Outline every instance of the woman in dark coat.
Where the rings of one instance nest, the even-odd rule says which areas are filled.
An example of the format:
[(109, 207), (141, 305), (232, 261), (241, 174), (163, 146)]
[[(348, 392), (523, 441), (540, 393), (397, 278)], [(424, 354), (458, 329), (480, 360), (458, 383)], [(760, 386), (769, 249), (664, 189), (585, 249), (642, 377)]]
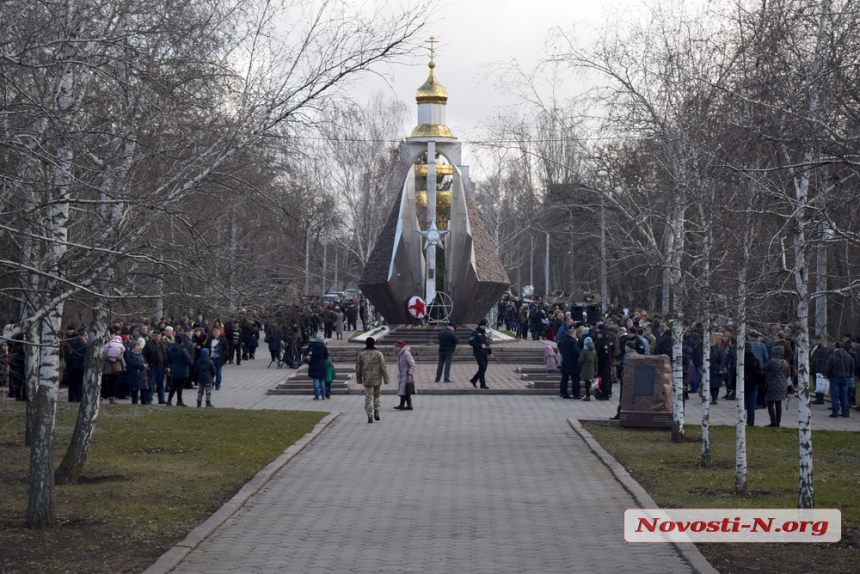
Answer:
[(325, 384), (326, 366), (326, 361), (329, 357), (329, 353), (323, 336), (318, 336), (315, 341), (310, 343), (305, 355), (310, 357), (310, 361), (308, 365), (308, 376), (313, 379), (314, 393), (314, 400), (325, 400), (326, 394)]
[(778, 345), (774, 345), (772, 352), (772, 356), (763, 369), (765, 381), (767, 386), (765, 397), (767, 407), (771, 422), (770, 427), (780, 427), (782, 409), (782, 402), (787, 398), (787, 380), (790, 375), (790, 367), (787, 361), (783, 357), (784, 350), (782, 346)]
[(125, 352), (124, 357), (126, 364), (127, 378), (132, 400), (132, 404), (138, 404), (138, 396), (140, 399), (140, 404), (144, 405), (148, 403), (148, 394), (149, 384), (148, 367), (141, 352), (143, 346), (140, 339), (134, 340), (130, 343), (130, 348)]
[(747, 426), (755, 426), (755, 414), (757, 399), (757, 393), (759, 386), (763, 386), (763, 375), (761, 367), (758, 360), (752, 352), (750, 344), (746, 343), (744, 349), (744, 401), (747, 414)]
[(177, 339), (171, 346), (167, 356), (167, 360), (170, 371), (171, 379), (171, 386), (168, 397), (167, 404), (171, 406), (174, 393), (177, 395), (177, 406), (186, 406), (182, 399), (182, 391), (187, 380), (189, 379), (191, 367), (193, 363), (192, 357), (182, 343)]
[(266, 325), (266, 342), (267, 342), (271, 357), (271, 362), (278, 362), (280, 358), (280, 354), (282, 342), (282, 334), (280, 329), (276, 324)]
[(256, 321), (251, 324), (250, 333), (247, 344), (248, 350), (249, 359), (254, 361), (256, 349), (259, 347), (259, 343), (260, 329), (258, 324)]

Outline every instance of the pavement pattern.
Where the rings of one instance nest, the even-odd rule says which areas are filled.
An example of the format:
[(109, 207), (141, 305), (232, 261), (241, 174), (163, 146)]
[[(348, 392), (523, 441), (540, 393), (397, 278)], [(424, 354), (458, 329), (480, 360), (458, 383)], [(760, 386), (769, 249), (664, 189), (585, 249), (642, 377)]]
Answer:
[[(419, 394), (413, 398), (414, 411), (394, 411), (397, 397), (383, 396), (380, 422), (367, 424), (361, 395), (333, 395), (330, 401), (313, 401), (311, 396), (266, 395), (265, 391), (283, 380), (293, 371), (266, 367), (268, 358), (226, 366), (222, 389), (212, 394), (216, 408), (259, 408), (342, 412), (338, 419), (173, 570), (179, 573), (315, 573), (456, 572), (499, 573), (612, 572), (645, 574), (693, 571), (672, 545), (626, 544), (622, 534), (622, 511), (638, 504), (567, 423), (567, 419), (604, 419), (614, 414), (618, 401), (565, 401), (553, 395), (420, 395), (421, 385), (434, 386), (435, 365), (419, 365)], [(487, 383), (525, 384), (514, 371), (516, 365), (491, 365)], [(856, 430), (857, 419), (826, 419), (828, 411), (816, 406), (814, 426)], [(722, 401), (710, 411), (712, 424), (732, 424), (735, 403)], [(689, 404), (687, 425), (698, 424), (699, 400)], [(796, 398), (784, 416), (784, 424), (796, 419)]]
[(241, 573), (500, 572), (539, 573), (562, 572), (691, 572), (691, 568), (670, 545), (625, 544), (621, 532), (623, 510), (637, 504), (566, 422), (578, 407), (591, 407), (543, 396), (501, 395), (475, 396), (415, 396), (415, 411), (397, 411), (395, 397), (384, 397), (380, 423), (367, 424), (360, 395), (333, 396), (330, 401), (316, 402), (305, 396), (265, 396), (265, 390), (287, 374), (258, 359), (226, 368), (223, 388), (212, 396), (216, 407), (259, 408), (337, 411), (345, 413), (272, 479), (265, 487), (178, 566), (175, 573)]

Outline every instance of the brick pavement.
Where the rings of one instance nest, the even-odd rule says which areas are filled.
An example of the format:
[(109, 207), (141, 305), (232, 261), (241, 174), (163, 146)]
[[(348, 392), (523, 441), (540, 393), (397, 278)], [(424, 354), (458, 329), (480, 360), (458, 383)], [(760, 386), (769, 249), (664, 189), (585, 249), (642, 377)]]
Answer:
[[(383, 397), (381, 423), (366, 424), (361, 395), (341, 395), (320, 403), (307, 396), (265, 395), (266, 390), (284, 379), (292, 370), (266, 369), (267, 359), (226, 366), (223, 388), (212, 397), (217, 407), (323, 410), (345, 413), (273, 478), (259, 493), (183, 560), (175, 573), (373, 572), (690, 572), (691, 568), (670, 545), (626, 545), (621, 534), (622, 511), (637, 504), (567, 423), (568, 418), (599, 419), (613, 415), (617, 403), (564, 401), (553, 395), (417, 395), (412, 413), (393, 410), (395, 397)], [(815, 425), (854, 430), (857, 419), (827, 419), (817, 406)], [(728, 424), (734, 419), (734, 404), (721, 401), (711, 412), (715, 424)], [(491, 385), (505, 377), (515, 378), (514, 365), (492, 365), (488, 380)], [(697, 424), (698, 401), (688, 412), (688, 425)], [(796, 401), (792, 401), (784, 421), (796, 420)]]
[(215, 395), (216, 406), (339, 411), (345, 414), (283, 469), (237, 513), (187, 557), (175, 571), (180, 573), (371, 572), (636, 572), (690, 572), (690, 568), (670, 545), (626, 545), (620, 532), (623, 509), (636, 503), (566, 422), (580, 410), (605, 410), (605, 405), (571, 402), (544, 396), (416, 396), (414, 412), (396, 412), (394, 397), (383, 397), (382, 422), (367, 425), (360, 395), (342, 395), (322, 403), (305, 396), (266, 396), (264, 391), (286, 373), (269, 369), (259, 360), (227, 367), (224, 385)]

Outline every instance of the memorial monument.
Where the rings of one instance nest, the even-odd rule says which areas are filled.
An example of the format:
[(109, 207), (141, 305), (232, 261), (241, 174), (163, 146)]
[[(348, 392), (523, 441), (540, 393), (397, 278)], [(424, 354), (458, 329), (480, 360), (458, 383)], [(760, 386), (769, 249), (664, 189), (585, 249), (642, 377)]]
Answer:
[(630, 356), (625, 358), (620, 402), (621, 410), (619, 414), (621, 427), (645, 427), (672, 428), (672, 367), (669, 357), (664, 355), (640, 355), (634, 352)]
[(400, 147), (400, 159), (390, 192), (394, 202), (387, 222), (381, 231), (358, 286), (389, 324), (399, 324), (411, 321), (407, 303), (413, 296), (421, 296), (431, 312), (431, 318), (463, 324), (476, 322), (483, 318), (509, 287), (510, 280), (496, 253), (471, 196), (474, 189), (467, 166), (462, 166), (462, 147), (446, 124), (447, 91), (435, 77), (435, 39), (431, 37), (428, 80), (417, 90), (418, 124)]

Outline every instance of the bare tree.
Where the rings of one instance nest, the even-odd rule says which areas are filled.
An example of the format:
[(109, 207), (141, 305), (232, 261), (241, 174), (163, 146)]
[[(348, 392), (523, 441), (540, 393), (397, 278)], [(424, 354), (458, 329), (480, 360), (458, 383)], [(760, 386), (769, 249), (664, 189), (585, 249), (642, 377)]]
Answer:
[[(150, 0), (98, 3), (85, 0), (66, 2), (48, 1), (30, 9), (17, 0), (0, 4), (0, 14), (11, 32), (0, 56), (0, 75), (17, 90), (12, 104), (31, 111), (29, 125), (12, 126), (4, 138), (15, 143), (15, 176), (2, 192), (31, 208), (27, 219), (11, 214), (6, 228), (27, 242), (19, 258), (6, 263), (16, 269), (22, 279), (20, 292), (39, 294), (26, 303), (21, 329), (35, 325), (39, 352), (37, 390), (32, 395), (39, 417), (33, 428), (28, 526), (45, 529), (54, 523), (53, 501), (52, 434), (58, 386), (58, 334), (65, 301), (77, 293), (110, 298), (132, 295), (133, 285), (116, 294), (103, 292), (99, 279), (108, 269), (117, 268), (128, 276), (152, 273), (146, 261), (161, 258), (147, 251), (148, 237), (161, 221), (177, 216), (177, 208), (225, 174), (240, 153), (286, 125), (296, 132), (338, 85), (375, 63), (405, 53), (423, 21), (419, 12), (369, 14), (346, 10), (342, 2), (297, 3), (289, 8), (294, 29), (286, 36), (272, 33), (279, 24), (275, 5), (257, 2), (165, 4)], [(105, 172), (117, 166), (87, 152), (100, 124), (108, 126), (114, 137), (133, 143), (128, 176), (112, 179), (107, 200), (91, 198), (92, 180), (105, 182)], [(120, 216), (115, 233), (86, 238), (84, 243), (69, 242), (75, 220), (100, 204), (116, 207)], [(142, 114), (123, 119), (117, 113), (135, 108), (109, 105), (126, 94), (145, 103)], [(191, 54), (192, 42), (208, 58), (173, 59), (178, 53)], [(189, 35), (176, 34), (176, 22), (187, 23)], [(94, 422), (97, 408), (82, 412)], [(93, 435), (84, 431), (81, 449)], [(128, 146), (113, 146), (121, 154)], [(118, 70), (113, 76), (101, 70)]]

